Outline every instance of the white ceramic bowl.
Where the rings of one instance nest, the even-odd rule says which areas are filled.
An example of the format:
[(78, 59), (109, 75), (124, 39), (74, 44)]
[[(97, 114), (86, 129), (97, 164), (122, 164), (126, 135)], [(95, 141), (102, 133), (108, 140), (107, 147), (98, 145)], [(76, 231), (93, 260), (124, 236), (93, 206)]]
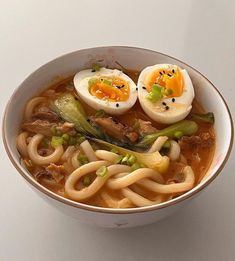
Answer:
[[(233, 135), (233, 128), (231, 116), (228, 108), (223, 98), (219, 92), (210, 81), (197, 71), (190, 66), (176, 59), (161, 53), (149, 50), (132, 47), (126, 47), (113, 46), (109, 47), (100, 47), (76, 51), (62, 56), (44, 65), (30, 75), (15, 91), (10, 99), (6, 108), (3, 123), (3, 138), (6, 150), (11, 161), (18, 171), (38, 194), (41, 197), (48, 201), (51, 205), (72, 216), (82, 221), (106, 227), (127, 227), (143, 225), (154, 222), (174, 212), (195, 196), (210, 183), (222, 170), (229, 156), (232, 147)], [(178, 65), (188, 71), (194, 85), (197, 98), (207, 111), (213, 111), (215, 116), (216, 144), (216, 149), (213, 161), (210, 168), (201, 183), (186, 193), (172, 200), (157, 205), (145, 207), (129, 209), (111, 209), (85, 205), (62, 197), (52, 192), (36, 182), (30, 174), (20, 163), (20, 156), (16, 148), (16, 137), (22, 118), (24, 107), (27, 101), (32, 97), (36, 95), (58, 78), (74, 74), (78, 71), (85, 68), (90, 68), (92, 63), (99, 62), (110, 67), (118, 67), (116, 61), (120, 64), (129, 69), (133, 69), (140, 70), (147, 66), (159, 63), (169, 63)]]

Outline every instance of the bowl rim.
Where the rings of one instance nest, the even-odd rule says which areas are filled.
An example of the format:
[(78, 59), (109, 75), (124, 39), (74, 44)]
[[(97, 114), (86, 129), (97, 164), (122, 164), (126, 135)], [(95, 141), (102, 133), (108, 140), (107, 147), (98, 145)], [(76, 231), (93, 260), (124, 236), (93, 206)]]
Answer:
[[(159, 209), (163, 209), (177, 204), (178, 203), (182, 202), (198, 193), (206, 187), (217, 177), (224, 167), (231, 153), (233, 144), (234, 136), (234, 128), (231, 113), (227, 104), (221, 93), (209, 79), (196, 69), (190, 65), (184, 62), (179, 59), (161, 52), (145, 48), (130, 46), (118, 46), (101, 46), (81, 49), (61, 55), (47, 62), (35, 70), (26, 77), (18, 86), (13, 92), (9, 99), (5, 108), (2, 123), (2, 137), (4, 146), (8, 156), (12, 164), (25, 180), (42, 193), (46, 196), (66, 205), (83, 210), (94, 212), (112, 214), (129, 214), (147, 212), (154, 211)], [(70, 55), (74, 54), (80, 51), (86, 51), (96, 49), (101, 49), (104, 48), (127, 48), (150, 52), (164, 56), (175, 60), (187, 66), (204, 78), (214, 89), (217, 93), (225, 107), (228, 114), (231, 128), (231, 136), (228, 149), (224, 158), (217, 171), (207, 180), (200, 186), (194, 188), (180, 196), (172, 200), (164, 202), (158, 205), (153, 205), (144, 207), (123, 209), (116, 209), (100, 207), (89, 205), (71, 200), (63, 197), (51, 191), (37, 182), (26, 170), (22, 171), (20, 167), (20, 163), (16, 161), (8, 145), (5, 132), (6, 126), (6, 116), (10, 106), (13, 97), (18, 91), (21, 87), (25, 80), (29, 78), (33, 74), (37, 71), (51, 62), (64, 57)]]

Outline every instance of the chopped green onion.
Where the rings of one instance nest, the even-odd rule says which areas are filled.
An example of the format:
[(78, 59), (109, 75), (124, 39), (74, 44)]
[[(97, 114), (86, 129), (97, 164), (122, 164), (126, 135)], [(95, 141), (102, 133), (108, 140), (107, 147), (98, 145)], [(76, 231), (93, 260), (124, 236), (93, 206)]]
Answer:
[(100, 177), (104, 177), (108, 174), (108, 170), (106, 166), (104, 166), (100, 167), (96, 172), (96, 175)]
[(131, 170), (134, 171), (140, 168), (140, 164), (139, 163), (135, 163), (131, 166)]
[(104, 110), (101, 109), (97, 111), (95, 115), (97, 117), (102, 117), (106, 114)]
[(86, 175), (83, 179), (83, 185), (85, 186), (89, 186), (91, 183), (91, 179), (89, 175)]
[(111, 85), (110, 86), (112, 85), (112, 81), (111, 80), (103, 79), (103, 83), (107, 85)]
[(113, 162), (115, 164), (119, 164), (123, 161), (121, 160), (125, 157), (122, 155), (118, 156)]
[(127, 161), (128, 165), (133, 165), (136, 161), (137, 160), (135, 156), (134, 155), (130, 155)]
[(63, 140), (68, 141), (70, 138), (70, 136), (66, 133), (62, 135)]
[(158, 85), (159, 84), (154, 84), (152, 87), (152, 88), (151, 92), (147, 95), (147, 99), (148, 99), (152, 102), (154, 103), (160, 100), (163, 96), (163, 90), (162, 86)]
[(113, 148), (109, 151), (115, 153), (117, 154), (119, 151), (115, 148)]
[(123, 158), (121, 162), (123, 164), (128, 164), (128, 160), (130, 156), (129, 154), (126, 154)]
[(56, 136), (52, 136), (51, 143), (52, 146), (55, 147), (60, 146), (58, 145), (63, 145), (64, 140), (63, 139), (62, 137)]
[(185, 134), (181, 131), (177, 131), (174, 133), (174, 137), (178, 139), (179, 139)]
[(101, 67), (99, 64), (93, 64), (92, 67), (92, 72), (95, 72), (100, 71)]
[(173, 94), (174, 91), (172, 89), (164, 88), (164, 94), (165, 96), (169, 96)]
[(78, 158), (78, 159), (81, 164), (82, 165), (87, 164), (89, 161), (86, 155), (84, 154), (79, 154), (77, 158)]
[(95, 84), (96, 84), (97, 80), (98, 79), (92, 78), (90, 78), (88, 82), (89, 87), (90, 87)]
[(79, 144), (80, 144), (86, 140), (87, 139), (83, 136), (79, 137), (76, 138), (76, 143)]

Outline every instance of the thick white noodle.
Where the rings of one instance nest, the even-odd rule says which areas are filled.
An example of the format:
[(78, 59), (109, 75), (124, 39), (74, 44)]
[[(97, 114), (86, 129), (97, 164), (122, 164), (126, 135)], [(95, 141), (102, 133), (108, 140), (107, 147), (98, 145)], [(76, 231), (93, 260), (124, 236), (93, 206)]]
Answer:
[(25, 114), (24, 116), (26, 120), (29, 120), (32, 114), (35, 107), (41, 103), (47, 100), (46, 99), (45, 97), (34, 97), (36, 98), (32, 98), (27, 104), (25, 110)]
[(169, 158), (173, 161), (177, 161), (179, 159), (181, 150), (180, 151), (180, 147), (179, 145), (176, 141), (172, 140), (171, 141), (170, 140), (171, 144), (170, 150), (168, 154)]
[(38, 154), (38, 146), (44, 136), (41, 134), (37, 134), (33, 136), (28, 145), (28, 154), (31, 160), (35, 163), (39, 165), (45, 165), (59, 161), (64, 151), (62, 145), (57, 146), (52, 154), (51, 154), (47, 156), (42, 156)]
[(72, 155), (73, 154), (75, 150), (75, 146), (68, 146), (67, 148), (61, 157), (61, 160), (64, 161), (68, 160)]
[(91, 162), (82, 166), (77, 169), (72, 173), (70, 175), (66, 181), (65, 184), (65, 190), (70, 199), (81, 201), (86, 199), (92, 196), (98, 191), (99, 191), (109, 178), (117, 173), (130, 171), (130, 167), (123, 165), (112, 165), (108, 167), (107, 168), (108, 171), (106, 176), (105, 177), (101, 177), (97, 176), (95, 179), (89, 186), (82, 189), (80, 191), (75, 188), (77, 183), (81, 177), (87, 174), (92, 173), (99, 169), (99, 168), (103, 166), (107, 166), (111, 163), (102, 160), (100, 161)]
[(118, 156), (118, 154), (108, 151), (104, 150), (96, 150), (95, 155), (96, 153), (96, 155), (99, 159), (106, 160), (112, 162), (114, 162), (115, 158), (116, 160)]
[(159, 176), (161, 177), (159, 173), (158, 172), (148, 168), (140, 168), (124, 176), (116, 178), (110, 179), (106, 182), (107, 187), (111, 189), (115, 189), (115, 190), (127, 187), (145, 178), (147, 178), (155, 176), (155, 177)]
[(151, 147), (148, 151), (148, 153), (152, 153), (156, 151), (160, 151), (162, 147), (168, 139), (168, 137), (166, 136), (162, 136), (158, 137), (154, 143), (153, 143)]
[(95, 161), (97, 161), (98, 160), (92, 147), (88, 141), (86, 140), (80, 144), (80, 147), (85, 154), (89, 160), (90, 162)]
[(71, 164), (73, 165), (74, 169), (77, 169), (80, 165), (80, 163), (78, 159), (78, 156), (80, 152), (79, 150), (75, 152), (71, 159)]
[(27, 142), (26, 140), (28, 136), (28, 133), (27, 132), (23, 132), (19, 134), (17, 138), (17, 148), (21, 155), (21, 156), (26, 157), (28, 156), (27, 146)]

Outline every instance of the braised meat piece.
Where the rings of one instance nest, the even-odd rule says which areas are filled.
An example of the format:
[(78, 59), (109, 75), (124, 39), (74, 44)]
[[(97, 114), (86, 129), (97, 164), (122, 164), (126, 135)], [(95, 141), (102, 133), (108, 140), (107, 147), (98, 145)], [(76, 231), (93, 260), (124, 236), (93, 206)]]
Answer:
[(104, 131), (107, 135), (123, 142), (133, 142), (137, 141), (139, 136), (138, 133), (133, 130), (133, 128), (127, 126), (119, 122), (112, 117), (99, 117), (91, 116), (90, 119), (90, 121), (94, 123)]
[(157, 131), (158, 130), (154, 127), (153, 127), (151, 122), (150, 121), (146, 121), (139, 119), (137, 121), (138, 131), (141, 136), (142, 136), (146, 135), (151, 134)]
[(30, 132), (37, 133), (47, 136), (52, 136), (51, 129), (57, 126), (57, 125), (58, 124), (54, 123), (44, 120), (36, 120), (32, 122), (27, 122), (22, 124), (22, 129)]

